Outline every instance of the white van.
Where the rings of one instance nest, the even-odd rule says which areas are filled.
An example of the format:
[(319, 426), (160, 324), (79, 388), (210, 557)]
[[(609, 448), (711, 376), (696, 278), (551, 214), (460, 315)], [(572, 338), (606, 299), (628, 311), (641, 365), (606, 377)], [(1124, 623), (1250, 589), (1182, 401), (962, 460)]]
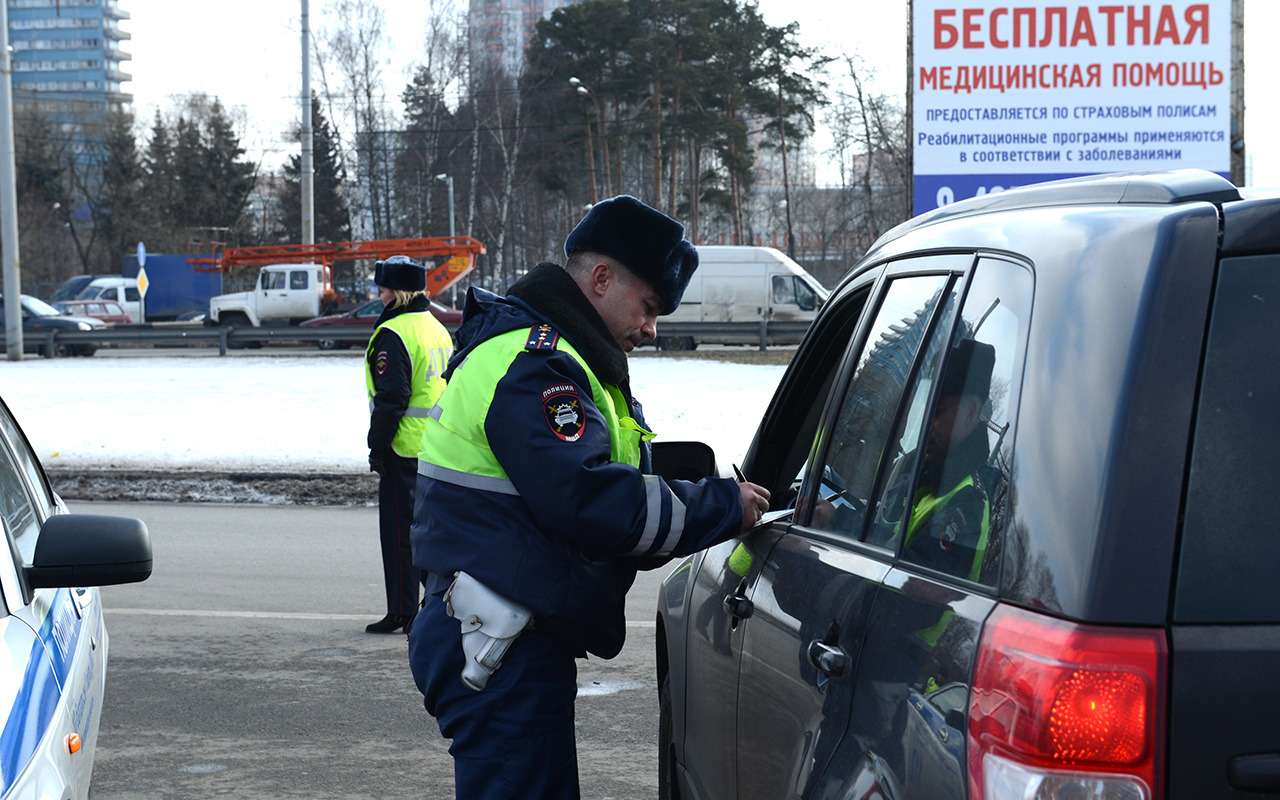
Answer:
[[(740, 334), (699, 334), (695, 336), (662, 336), (662, 325), (666, 322), (758, 322), (765, 319), (773, 321), (812, 321), (830, 293), (815, 278), (783, 253), (773, 248), (750, 246), (698, 246), (699, 264), (676, 312), (660, 319), (658, 345), (663, 349), (693, 349), (698, 344), (754, 344), (759, 342), (759, 331)], [(787, 337), (770, 336), (772, 344), (798, 343), (802, 334)]]
[(116, 277), (101, 277), (93, 279), (76, 297), (77, 300), (99, 300), (118, 303), (133, 323), (141, 323), (141, 299), (136, 278)]

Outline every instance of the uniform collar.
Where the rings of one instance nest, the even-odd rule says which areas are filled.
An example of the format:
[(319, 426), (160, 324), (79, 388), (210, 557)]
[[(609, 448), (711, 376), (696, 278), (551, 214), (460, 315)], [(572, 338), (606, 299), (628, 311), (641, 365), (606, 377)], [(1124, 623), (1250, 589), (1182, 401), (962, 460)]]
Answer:
[(536, 266), (509, 288), (508, 295), (528, 306), (553, 327), (572, 344), (601, 381), (621, 387), (630, 400), (627, 356), (614, 340), (604, 321), (569, 274), (557, 264), (546, 262)]
[(407, 305), (392, 309), (386, 306), (375, 323), (375, 328), (396, 317), (406, 313), (416, 313), (430, 310), (430, 304), (428, 298), (424, 295), (418, 295), (411, 300)]

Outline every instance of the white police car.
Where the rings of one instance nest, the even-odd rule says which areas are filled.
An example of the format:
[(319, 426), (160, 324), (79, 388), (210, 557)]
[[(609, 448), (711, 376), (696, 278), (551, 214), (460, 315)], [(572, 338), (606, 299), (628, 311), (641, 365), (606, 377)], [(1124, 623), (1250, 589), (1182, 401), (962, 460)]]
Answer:
[(85, 798), (88, 794), (104, 692), (107, 643), (98, 589), (88, 587), (145, 580), (150, 575), (152, 558), (148, 533), (142, 522), (131, 519), (71, 514), (52, 490), (33, 451), (6, 406), (0, 400), (0, 528), (4, 529), (0, 551), (0, 796), (19, 798)]

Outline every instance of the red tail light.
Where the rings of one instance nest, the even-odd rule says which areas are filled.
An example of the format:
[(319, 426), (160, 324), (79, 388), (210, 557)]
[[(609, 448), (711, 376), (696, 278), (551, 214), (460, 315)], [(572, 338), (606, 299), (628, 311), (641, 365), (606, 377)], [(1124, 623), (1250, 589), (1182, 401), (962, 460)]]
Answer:
[(1154, 800), (1162, 797), (1163, 713), (1167, 651), (1163, 629), (1087, 627), (1001, 604), (988, 619), (982, 633), (970, 699), (968, 745), (970, 797), (977, 800), (1033, 797), (1042, 800), (1091, 797), (1125, 800)]

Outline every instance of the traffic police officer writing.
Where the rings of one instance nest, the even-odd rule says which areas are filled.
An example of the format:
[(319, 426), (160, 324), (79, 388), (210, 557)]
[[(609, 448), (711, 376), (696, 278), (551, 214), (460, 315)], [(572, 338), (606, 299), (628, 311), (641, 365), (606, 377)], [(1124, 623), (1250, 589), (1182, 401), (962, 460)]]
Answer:
[(429, 413), (445, 387), (442, 374), (453, 349), (449, 333), (432, 315), (425, 293), (426, 269), (406, 256), (394, 256), (375, 264), (375, 279), (384, 307), (366, 350), (366, 383), (370, 405), (369, 454), (370, 468), (379, 474), (379, 524), (387, 609), (386, 617), (365, 627), (368, 633), (388, 633), (407, 628), (417, 610), (421, 577), (411, 560), (409, 530), (412, 517), (418, 452)]
[(700, 550), (750, 529), (768, 507), (768, 491), (752, 484), (714, 477), (694, 483), (648, 475), (650, 432), (631, 393), (626, 353), (656, 335), (656, 316), (674, 311), (697, 265), (697, 254), (678, 222), (626, 195), (596, 204), (565, 241), (566, 266), (539, 264), (501, 297), (475, 288), (469, 293), (458, 348), (444, 375), (449, 381), (423, 440), (413, 530), (414, 563), (428, 574), (426, 601), (411, 629), (409, 653), (413, 676), (444, 736), (451, 739), (458, 798), (578, 798), (574, 726), (575, 658), (590, 654), (609, 659), (621, 650), (625, 635), (624, 598), (639, 570)]

